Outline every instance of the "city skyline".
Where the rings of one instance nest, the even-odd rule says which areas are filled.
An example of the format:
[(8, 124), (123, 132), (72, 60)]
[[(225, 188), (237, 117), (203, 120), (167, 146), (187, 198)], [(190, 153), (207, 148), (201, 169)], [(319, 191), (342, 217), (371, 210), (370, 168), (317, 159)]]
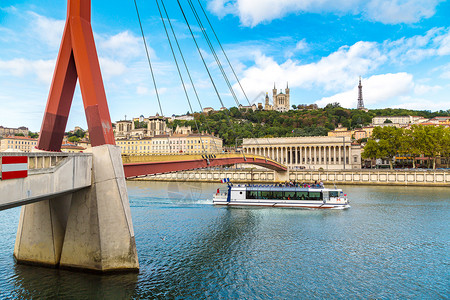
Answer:
[[(249, 0), (228, 1), (214, 0), (201, 3), (207, 8), (209, 16), (252, 104), (264, 101), (265, 92), (271, 92), (274, 81), (277, 88), (285, 89), (287, 81), (291, 90), (291, 104), (317, 104), (322, 107), (331, 102), (340, 102), (343, 107), (355, 108), (357, 104), (359, 76), (362, 76), (364, 104), (368, 109), (387, 107), (416, 109), (445, 110), (449, 108), (447, 93), (450, 86), (450, 27), (446, 26), (450, 13), (449, 1), (410, 1), (400, 4), (389, 1), (325, 1), (318, 4), (312, 1), (270, 0), (256, 3)], [(120, 120), (126, 115), (132, 116), (162, 114), (184, 114), (188, 109), (155, 3), (138, 3), (162, 102), (162, 113), (159, 109), (153, 89), (134, 7), (131, 2), (119, 7), (98, 0), (92, 3), (92, 23), (112, 121)], [(66, 2), (32, 1), (9, 1), (0, 6), (0, 126), (17, 127), (26, 124), (33, 131), (39, 131), (46, 102), (66, 15)], [(189, 66), (204, 107), (220, 108), (220, 104), (205, 72), (176, 4), (166, 4)], [(66, 130), (78, 125), (87, 129), (80, 93), (77, 87)], [(216, 67), (211, 68), (226, 107), (236, 106)], [(209, 65), (213, 67), (213, 58), (203, 41), (201, 47)], [(191, 87), (187, 86), (195, 111), (200, 111)], [(231, 80), (241, 104), (247, 105), (236, 83)], [(196, 38), (200, 39), (201, 32), (198, 27), (194, 27)]]

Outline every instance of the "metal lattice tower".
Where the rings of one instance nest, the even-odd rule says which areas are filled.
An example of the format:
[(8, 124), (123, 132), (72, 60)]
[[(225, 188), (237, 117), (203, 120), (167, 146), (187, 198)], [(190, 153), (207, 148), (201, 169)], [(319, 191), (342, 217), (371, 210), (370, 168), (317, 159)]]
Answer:
[(358, 100), (357, 109), (365, 109), (363, 100), (362, 91), (361, 76), (359, 77), (358, 94)]

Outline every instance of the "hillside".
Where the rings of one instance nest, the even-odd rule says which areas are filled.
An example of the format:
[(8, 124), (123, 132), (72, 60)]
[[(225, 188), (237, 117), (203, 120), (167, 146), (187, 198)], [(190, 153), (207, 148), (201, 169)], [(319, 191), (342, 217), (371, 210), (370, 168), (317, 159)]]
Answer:
[[(352, 129), (364, 126), (370, 125), (374, 116), (403, 116), (408, 115), (419, 116), (430, 118), (437, 116), (450, 116), (450, 110), (437, 112), (425, 111), (419, 111), (403, 109), (374, 109), (367, 112), (355, 109), (344, 109), (336, 102), (335, 104), (328, 104), (325, 108), (309, 109), (294, 109), (283, 113), (275, 111), (240, 109), (233, 107), (228, 110), (210, 112), (206, 115), (201, 113), (195, 113), (194, 116), (197, 121), (200, 131), (212, 132), (224, 139), (224, 145), (235, 145), (236, 141), (240, 144), (240, 140), (244, 138), (306, 136), (326, 136), (328, 131), (333, 130), (337, 127), (339, 123), (343, 126)], [(177, 120), (168, 124), (171, 128), (175, 129), (177, 125), (182, 125), (191, 126), (193, 130), (197, 130), (194, 121), (186, 121)]]

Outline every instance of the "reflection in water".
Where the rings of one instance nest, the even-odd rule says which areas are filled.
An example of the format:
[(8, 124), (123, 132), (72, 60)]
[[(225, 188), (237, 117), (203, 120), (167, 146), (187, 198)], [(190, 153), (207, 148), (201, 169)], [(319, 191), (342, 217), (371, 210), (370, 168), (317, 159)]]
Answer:
[(39, 299), (62, 298), (83, 299), (88, 297), (95, 299), (129, 299), (134, 292), (138, 276), (136, 273), (102, 275), (39, 267), (15, 264), (14, 269), (14, 283), (15, 289), (11, 294), (12, 298), (21, 299)]
[(127, 182), (140, 266), (139, 274), (114, 274), (103, 276), (62, 270), (16, 265), (12, 257), (19, 213), (19, 208), (0, 212), (2, 231), (0, 238), (0, 298), (39, 299), (131, 299), (165, 298), (186, 299), (230, 299), (355, 298), (448, 298), (449, 292), (448, 264), (448, 244), (450, 240), (450, 197), (449, 188), (380, 187), (345, 186), (344, 191), (349, 194), (352, 207), (344, 211), (265, 208), (236, 208), (216, 207), (212, 205), (212, 196), (218, 184), (143, 182)]
[(248, 250), (246, 246), (251, 243), (253, 228), (258, 225), (258, 218), (249, 210), (241, 210), (225, 209), (223, 215), (219, 216), (212, 224), (208, 224), (189, 240), (187, 244), (178, 245), (182, 248), (173, 253), (167, 253), (168, 259), (154, 272), (147, 274), (142, 274), (140, 281), (144, 284), (139, 286), (134, 296), (140, 298), (156, 297), (173, 298), (202, 297), (220, 294), (225, 295), (231, 291), (224, 291), (229, 288), (225, 283), (233, 278), (224, 279), (227, 277), (245, 273), (245, 270), (234, 267), (238, 272), (230, 272), (229, 265), (238, 263), (240, 259)]

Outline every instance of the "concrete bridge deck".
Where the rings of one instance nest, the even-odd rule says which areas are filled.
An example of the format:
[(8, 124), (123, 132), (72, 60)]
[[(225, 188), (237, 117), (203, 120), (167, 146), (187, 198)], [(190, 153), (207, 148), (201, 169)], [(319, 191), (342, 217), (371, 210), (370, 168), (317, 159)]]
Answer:
[(61, 153), (39, 152), (31, 153), (0, 153), (0, 175), (2, 170), (1, 159), (4, 156), (28, 156), (28, 177), (15, 179), (4, 180), (0, 180), (0, 210), (22, 205), (71, 193), (78, 190), (91, 186), (92, 154), (82, 153)]

